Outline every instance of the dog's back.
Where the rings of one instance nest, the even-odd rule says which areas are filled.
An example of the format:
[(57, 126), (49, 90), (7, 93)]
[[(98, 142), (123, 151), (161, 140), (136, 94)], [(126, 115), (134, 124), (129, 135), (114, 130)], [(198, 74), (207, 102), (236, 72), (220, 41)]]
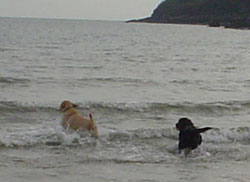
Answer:
[(98, 130), (95, 122), (93, 118), (92, 114), (89, 115), (90, 119), (88, 119), (79, 114), (80, 113), (74, 108), (78, 106), (74, 104), (69, 101), (63, 101), (60, 107), (60, 109), (63, 113), (64, 115), (62, 121), (62, 126), (65, 128), (70, 128), (76, 130), (86, 130), (91, 133), (94, 137), (98, 138)]
[(184, 148), (189, 148), (193, 150), (194, 149), (198, 147), (202, 142), (202, 138), (199, 132), (197, 132), (197, 128), (193, 126), (190, 126), (185, 129), (180, 131), (179, 134), (179, 150), (186, 149)]

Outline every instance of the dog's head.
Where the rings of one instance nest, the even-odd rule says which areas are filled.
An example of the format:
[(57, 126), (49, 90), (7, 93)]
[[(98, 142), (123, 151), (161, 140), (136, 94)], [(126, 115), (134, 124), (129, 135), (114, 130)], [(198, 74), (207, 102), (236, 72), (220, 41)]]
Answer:
[(178, 123), (176, 123), (176, 129), (180, 131), (184, 130), (186, 127), (190, 126), (194, 126), (191, 120), (187, 118), (183, 118), (179, 119)]
[(66, 100), (62, 102), (59, 109), (60, 111), (64, 112), (69, 109), (71, 108), (75, 108), (79, 106), (77, 105), (72, 103), (71, 101)]

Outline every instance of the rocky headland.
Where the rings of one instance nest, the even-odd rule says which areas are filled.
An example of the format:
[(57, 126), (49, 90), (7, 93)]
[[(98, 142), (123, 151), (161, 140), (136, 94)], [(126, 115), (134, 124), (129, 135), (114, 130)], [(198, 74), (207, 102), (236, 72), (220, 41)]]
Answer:
[(163, 23), (186, 24), (195, 24), (208, 25), (214, 27), (223, 26), (227, 28), (231, 28), (250, 29), (250, 0), (165, 0), (154, 10), (151, 16), (142, 19), (138, 19), (127, 21), (130, 22), (135, 22), (158, 23)]

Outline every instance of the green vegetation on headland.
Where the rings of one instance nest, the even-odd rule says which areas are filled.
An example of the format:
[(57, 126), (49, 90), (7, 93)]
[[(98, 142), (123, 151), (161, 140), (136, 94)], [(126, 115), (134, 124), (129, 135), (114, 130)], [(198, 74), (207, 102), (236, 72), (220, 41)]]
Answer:
[(137, 22), (160, 23), (164, 23), (187, 24), (200, 24), (212, 26), (223, 26), (229, 28), (250, 28), (250, 0), (165, 0), (154, 10), (151, 16), (146, 18), (135, 20), (127, 21), (130, 22)]

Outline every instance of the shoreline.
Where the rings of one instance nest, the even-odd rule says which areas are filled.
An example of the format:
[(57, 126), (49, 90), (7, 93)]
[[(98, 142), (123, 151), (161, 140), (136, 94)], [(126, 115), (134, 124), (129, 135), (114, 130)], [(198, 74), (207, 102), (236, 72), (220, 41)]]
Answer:
[(138, 19), (134, 19), (126, 21), (126, 23), (143, 23), (162, 24), (177, 24), (196, 25), (205, 25), (209, 27), (220, 27), (234, 29), (246, 30), (250, 30), (250, 18), (245, 19), (237, 17), (231, 19), (231, 21), (220, 21), (218, 17), (218, 19), (213, 19), (209, 21), (209, 19), (208, 17), (204, 18), (190, 17), (185, 18), (179, 17), (173, 17), (165, 20), (155, 19), (151, 17), (145, 17), (147, 18)]

